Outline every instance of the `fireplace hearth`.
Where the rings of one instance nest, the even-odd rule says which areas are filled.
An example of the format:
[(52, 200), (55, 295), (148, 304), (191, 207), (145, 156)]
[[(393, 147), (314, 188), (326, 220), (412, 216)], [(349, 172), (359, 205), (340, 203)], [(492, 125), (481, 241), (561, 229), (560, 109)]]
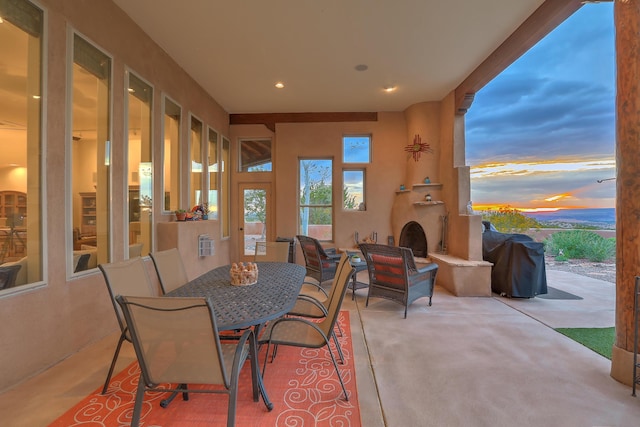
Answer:
[(414, 257), (419, 257), (426, 258), (428, 253), (428, 248), (426, 236), (423, 228), (418, 222), (410, 221), (404, 225), (400, 234), (399, 243), (399, 247), (406, 247), (412, 250)]

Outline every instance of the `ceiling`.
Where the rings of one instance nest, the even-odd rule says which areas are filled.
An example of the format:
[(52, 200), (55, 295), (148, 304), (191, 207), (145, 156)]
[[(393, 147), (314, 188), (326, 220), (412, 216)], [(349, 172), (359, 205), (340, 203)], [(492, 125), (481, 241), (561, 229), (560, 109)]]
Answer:
[[(417, 102), (439, 100), (455, 89), (542, 4), (543, 0), (274, 0), (191, 0), (180, 2), (173, 0), (113, 0), (228, 112), (233, 114), (260, 113), (400, 111)], [(384, 92), (384, 86), (396, 86), (395, 92)], [(357, 65), (367, 65), (367, 71), (356, 71)], [(277, 81), (285, 84), (283, 89), (274, 88)]]

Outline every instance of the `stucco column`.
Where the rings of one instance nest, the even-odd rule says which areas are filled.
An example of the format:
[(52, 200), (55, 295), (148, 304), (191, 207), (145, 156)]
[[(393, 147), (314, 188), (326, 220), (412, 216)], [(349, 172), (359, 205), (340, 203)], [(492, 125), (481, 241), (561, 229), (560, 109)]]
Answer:
[(616, 153), (617, 173), (616, 192), (616, 236), (617, 244), (616, 285), (616, 337), (612, 354), (611, 377), (623, 383), (632, 385), (632, 362), (634, 329), (633, 325), (634, 287), (634, 277), (640, 273), (640, 100), (640, 1), (634, 0), (615, 1), (615, 14), (617, 65), (616, 131), (617, 135)]
[(440, 115), (440, 104), (437, 102), (423, 102), (408, 107), (404, 112), (407, 125), (407, 140), (405, 146), (413, 144), (415, 135), (420, 135), (421, 139), (423, 143), (428, 143), (433, 152), (422, 152), (418, 161), (415, 161), (410, 153), (406, 153), (406, 176), (404, 184), (410, 190), (412, 184), (422, 183), (425, 177), (429, 176), (432, 182), (439, 180), (439, 172), (438, 163), (440, 148), (439, 133), (440, 125), (439, 121)]

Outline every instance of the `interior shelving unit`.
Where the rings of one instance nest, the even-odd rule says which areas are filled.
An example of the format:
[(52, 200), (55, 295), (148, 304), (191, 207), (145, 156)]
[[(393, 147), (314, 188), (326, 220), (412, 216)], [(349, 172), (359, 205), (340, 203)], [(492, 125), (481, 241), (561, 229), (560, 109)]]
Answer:
[(640, 383), (640, 375), (639, 371), (640, 367), (640, 362), (638, 359), (639, 328), (640, 308), (640, 276), (636, 276), (635, 280), (634, 309), (634, 347), (633, 370), (633, 387), (632, 396), (636, 396), (636, 388)]
[(0, 191), (0, 218), (8, 218), (12, 215), (26, 216), (27, 212), (27, 202), (26, 193), (15, 191)]
[(80, 229), (81, 236), (95, 236), (96, 232), (96, 214), (97, 210), (96, 201), (96, 192), (80, 192), (82, 214)]

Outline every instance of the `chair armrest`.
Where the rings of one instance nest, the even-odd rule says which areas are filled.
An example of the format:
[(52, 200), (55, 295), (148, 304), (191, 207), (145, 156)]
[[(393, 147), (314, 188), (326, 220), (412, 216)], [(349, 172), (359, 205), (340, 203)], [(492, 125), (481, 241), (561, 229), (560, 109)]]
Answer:
[(438, 264), (434, 263), (430, 263), (428, 264), (420, 265), (416, 265), (416, 269), (414, 270), (418, 273), (416, 274), (421, 274), (433, 271), (437, 271), (438, 269)]
[(296, 308), (299, 302), (303, 303), (302, 304), (302, 308), (306, 304), (310, 304), (318, 308), (326, 317), (328, 314), (327, 309), (320, 301), (313, 297), (309, 295), (303, 294), (298, 295), (296, 304), (289, 314), (304, 315), (300, 312), (296, 312)]

